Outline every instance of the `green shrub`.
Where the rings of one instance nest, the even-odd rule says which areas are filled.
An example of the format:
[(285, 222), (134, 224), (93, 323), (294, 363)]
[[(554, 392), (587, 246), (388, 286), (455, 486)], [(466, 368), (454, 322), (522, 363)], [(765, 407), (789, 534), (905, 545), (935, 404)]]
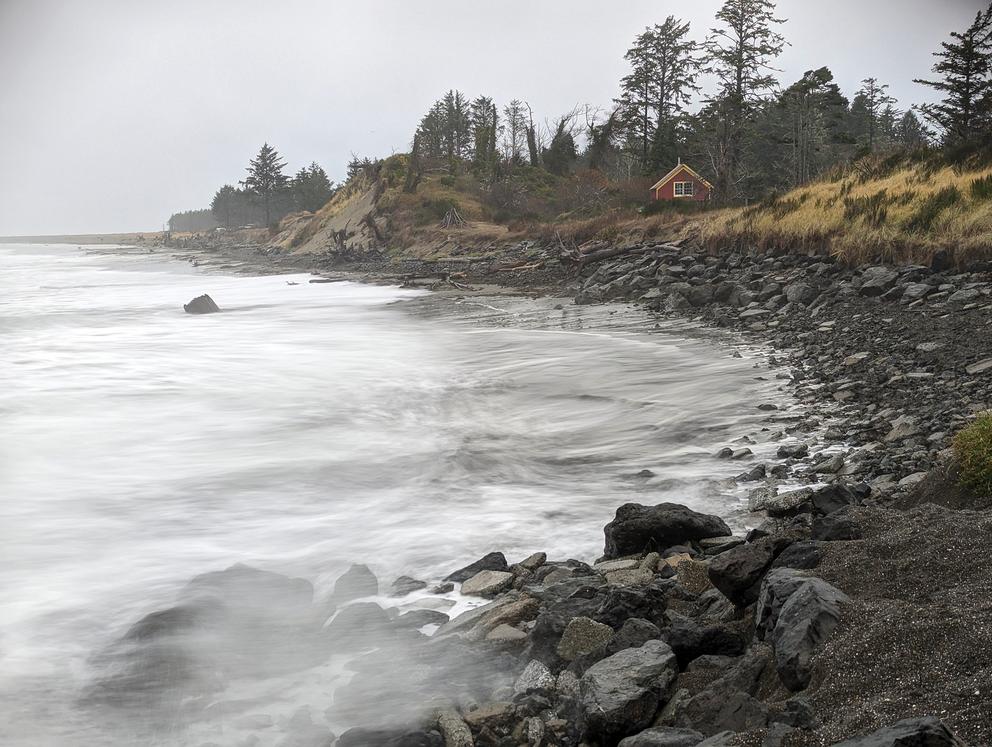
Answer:
[(943, 188), (932, 194), (924, 201), (906, 224), (906, 229), (911, 232), (922, 233), (929, 231), (936, 219), (943, 210), (954, 205), (960, 200), (962, 195), (956, 187), (952, 186)]
[(446, 216), (449, 211), (453, 209), (457, 210), (459, 206), (454, 200), (446, 198), (432, 198), (424, 197), (421, 201), (416, 214), (416, 221), (418, 225), (425, 225), (429, 223), (439, 222)]
[(963, 429), (954, 437), (953, 446), (960, 469), (960, 481), (962, 486), (983, 497), (992, 496), (992, 413), (986, 413), (981, 415), (972, 423)]
[(970, 194), (973, 199), (981, 201), (992, 199), (992, 175), (989, 175), (973, 180), (970, 185)]

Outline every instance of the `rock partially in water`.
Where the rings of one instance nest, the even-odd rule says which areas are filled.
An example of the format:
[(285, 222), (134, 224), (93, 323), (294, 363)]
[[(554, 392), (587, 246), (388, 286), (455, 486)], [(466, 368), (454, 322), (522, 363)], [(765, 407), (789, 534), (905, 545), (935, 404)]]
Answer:
[(604, 555), (608, 558), (617, 558), (652, 550), (662, 551), (674, 545), (684, 544), (699, 539), (732, 535), (731, 529), (719, 517), (696, 512), (681, 504), (667, 503), (651, 506), (629, 503), (618, 508), (614, 520), (605, 526), (605, 544)]
[(215, 692), (223, 687), (226, 677), (267, 676), (307, 668), (327, 657), (327, 649), (320, 636), (321, 614), (312, 603), (313, 591), (311, 583), (238, 564), (224, 571), (197, 576), (180, 593), (177, 605), (151, 613), (137, 622), (117, 641), (95, 656), (93, 662), (99, 672), (83, 699), (119, 706), (147, 706), (153, 703), (176, 702), (187, 696)]
[(478, 560), (452, 573), (444, 579), (445, 581), (464, 582), (481, 571), (501, 571), (506, 572), (508, 568), (506, 559), (502, 552), (490, 552)]
[(378, 581), (375, 575), (365, 564), (354, 564), (336, 580), (333, 595), (334, 603), (342, 604), (355, 599), (377, 595), (379, 590)]
[(219, 312), (220, 308), (209, 295), (204, 294), (193, 299), (188, 303), (183, 306), (185, 312), (191, 314), (206, 314)]

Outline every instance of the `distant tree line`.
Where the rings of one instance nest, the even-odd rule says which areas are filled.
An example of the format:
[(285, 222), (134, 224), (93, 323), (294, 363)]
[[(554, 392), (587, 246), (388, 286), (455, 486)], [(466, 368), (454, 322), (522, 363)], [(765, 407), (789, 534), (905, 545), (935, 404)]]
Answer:
[(292, 178), (285, 173), (286, 164), (276, 149), (265, 142), (255, 157), (250, 160), (245, 178), (236, 185), (225, 184), (214, 195), (209, 212), (217, 224), (228, 229), (249, 225), (271, 227), (288, 214), (297, 211), (316, 212), (334, 195), (335, 187), (323, 168), (315, 162), (301, 169)]
[[(850, 99), (843, 94), (827, 66), (809, 70), (798, 80), (783, 87), (776, 77), (775, 62), (787, 44), (772, 0), (725, 0), (705, 38), (693, 39), (689, 22), (670, 16), (639, 34), (625, 55), (631, 69), (620, 82), (620, 93), (608, 111), (577, 107), (550, 120), (536, 121), (530, 104), (516, 98), (501, 106), (488, 96), (471, 97), (453, 89), (433, 104), (417, 126), (411, 147), (409, 189), (415, 189), (423, 173), (473, 174), (491, 187), (513, 181), (521, 168), (531, 167), (561, 176), (580, 171), (596, 170), (614, 182), (664, 174), (682, 157), (713, 180), (718, 201), (743, 201), (804, 184), (840, 163), (850, 162), (867, 154), (940, 145), (950, 147), (988, 137), (992, 115), (990, 64), (992, 8), (979, 13), (967, 31), (953, 33), (936, 54), (935, 80), (916, 80), (945, 96), (939, 103), (900, 110), (884, 82), (869, 74)], [(698, 82), (704, 72), (716, 79), (718, 85), (704, 96), (695, 112), (688, 108), (701, 92)]]
[(217, 227), (218, 223), (209, 209), (198, 209), (174, 213), (169, 219), (167, 224), (169, 232), (190, 232), (210, 230)]

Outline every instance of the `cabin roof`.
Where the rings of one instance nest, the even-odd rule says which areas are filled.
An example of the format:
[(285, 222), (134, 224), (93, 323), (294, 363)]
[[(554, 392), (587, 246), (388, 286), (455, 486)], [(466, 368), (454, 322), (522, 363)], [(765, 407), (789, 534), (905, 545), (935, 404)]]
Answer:
[(706, 186), (707, 188), (712, 189), (713, 185), (686, 164), (680, 163), (649, 189), (652, 191), (656, 190), (676, 175), (681, 169), (685, 169), (695, 178)]

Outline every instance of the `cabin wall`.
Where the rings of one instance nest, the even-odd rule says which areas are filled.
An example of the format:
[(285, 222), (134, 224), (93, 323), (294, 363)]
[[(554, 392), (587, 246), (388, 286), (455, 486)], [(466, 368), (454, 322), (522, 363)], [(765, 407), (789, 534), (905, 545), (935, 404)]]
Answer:
[[(699, 202), (707, 200), (709, 196), (709, 190), (706, 185), (687, 171), (680, 171), (673, 176), (653, 192), (652, 198), (655, 200), (678, 200), (695, 201)], [(674, 183), (677, 181), (691, 181), (695, 185), (693, 197), (675, 197), (674, 190)]]

